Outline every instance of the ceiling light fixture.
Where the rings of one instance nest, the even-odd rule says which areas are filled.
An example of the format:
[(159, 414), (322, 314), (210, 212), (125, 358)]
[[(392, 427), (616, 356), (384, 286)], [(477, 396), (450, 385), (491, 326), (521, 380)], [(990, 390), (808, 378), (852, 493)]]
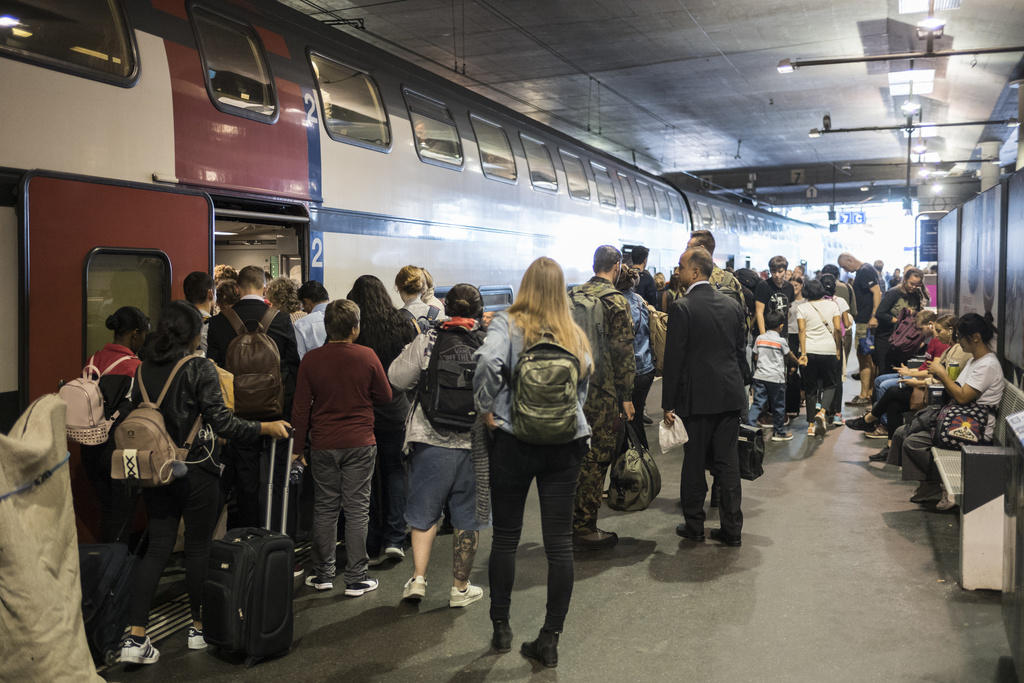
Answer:
[(821, 137), (821, 132), (822, 131), (817, 128), (813, 128), (809, 131), (808, 136), (811, 138), (817, 138)]
[(778, 63), (777, 67), (778, 73), (792, 73), (796, 68), (792, 63), (790, 59), (783, 59)]
[(900, 108), (903, 113), (907, 116), (912, 116), (917, 113), (921, 110), (921, 104), (917, 102), (908, 99), (908, 100), (903, 103)]
[(20, 23), (18, 19), (9, 15), (0, 16), (0, 27), (7, 28), (11, 27), (18, 26)]
[(933, 193), (937, 195), (938, 194), (940, 194), (943, 190), (943, 185), (939, 184), (935, 184), (934, 186), (933, 184)]
[(913, 146), (912, 150), (914, 154), (920, 155), (925, 154), (928, 150), (927, 144), (923, 140), (919, 140), (918, 143)]
[(1008, 127), (1013, 128), (1019, 126), (1020, 124), (1019, 120), (1015, 118), (1011, 118), (1006, 121), (1007, 128)]
[(917, 35), (918, 39), (938, 39), (943, 37), (944, 32), (945, 20), (934, 16), (929, 16), (917, 23)]
[(859, 188), (861, 192), (866, 192), (870, 190), (869, 186), (865, 185), (866, 186), (862, 186)]

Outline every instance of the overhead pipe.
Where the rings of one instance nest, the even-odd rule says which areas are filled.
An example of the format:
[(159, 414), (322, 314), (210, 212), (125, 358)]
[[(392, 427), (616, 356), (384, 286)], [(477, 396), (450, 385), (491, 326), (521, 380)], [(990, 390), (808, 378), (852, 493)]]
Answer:
[(868, 55), (837, 58), (806, 60), (798, 60), (784, 59), (779, 62), (777, 68), (780, 73), (790, 73), (799, 68), (803, 67), (837, 65), (855, 63), (865, 63), (919, 59), (930, 59), (947, 57), (1018, 52), (1024, 52), (1024, 46), (984, 48), (961, 50), (949, 50), (897, 53), (881, 55)]

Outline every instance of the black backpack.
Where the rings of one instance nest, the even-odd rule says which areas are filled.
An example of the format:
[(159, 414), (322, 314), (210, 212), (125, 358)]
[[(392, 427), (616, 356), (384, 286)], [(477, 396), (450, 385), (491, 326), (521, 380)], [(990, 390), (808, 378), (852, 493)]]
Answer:
[(399, 312), (407, 318), (414, 326), (418, 334), (426, 332), (439, 326), (439, 317), (441, 313), (440, 309), (434, 306), (429, 306), (428, 311), (426, 315), (417, 317), (408, 309), (402, 308)]
[(470, 331), (458, 326), (431, 331), (428, 367), (423, 371), (418, 388), (418, 400), (430, 424), (437, 430), (468, 432), (475, 422), (477, 414), (474, 401), (473, 380), (476, 368), (475, 352), (483, 343), (486, 333), (480, 329)]

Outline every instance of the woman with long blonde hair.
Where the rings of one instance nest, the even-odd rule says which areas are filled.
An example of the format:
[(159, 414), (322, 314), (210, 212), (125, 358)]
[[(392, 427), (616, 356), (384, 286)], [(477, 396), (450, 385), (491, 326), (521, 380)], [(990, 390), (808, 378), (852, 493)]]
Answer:
[[(494, 315), (485, 342), (476, 353), (478, 363), (474, 383), (477, 409), (495, 437), (490, 457), (493, 536), (489, 562), (490, 614), (493, 626), (492, 646), (501, 653), (511, 650), (510, 605), (515, 569), (515, 555), (520, 539), (525, 502), (532, 481), (536, 479), (539, 493), (543, 542), (548, 562), (547, 611), (544, 624), (536, 640), (523, 643), (521, 653), (550, 667), (557, 666), (557, 643), (567, 614), (573, 586), (572, 522), (576, 485), (590, 430), (583, 412), (592, 365), (591, 352), (586, 335), (571, 318), (563, 271), (556, 261), (542, 256), (532, 263), (523, 276), (515, 302), (507, 311)], [(512, 429), (512, 393), (509, 383), (521, 353), (540, 340), (549, 339), (569, 351), (579, 362), (575, 435), (567, 443), (536, 445), (518, 439)]]

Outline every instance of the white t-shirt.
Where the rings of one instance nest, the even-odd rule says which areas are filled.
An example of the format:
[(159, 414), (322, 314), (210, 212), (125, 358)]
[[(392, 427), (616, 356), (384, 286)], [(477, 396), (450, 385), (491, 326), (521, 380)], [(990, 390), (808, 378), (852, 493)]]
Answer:
[(807, 303), (807, 299), (801, 298), (791, 302), (788, 313), (787, 334), (795, 335), (798, 333), (797, 310), (803, 304)]
[[(977, 400), (980, 405), (989, 406), (996, 408), (1001, 400), (1004, 387), (1004, 380), (1002, 368), (995, 353), (989, 353), (979, 359), (971, 358), (963, 367), (956, 381), (959, 386), (969, 386), (981, 394)], [(988, 421), (985, 435), (987, 440), (991, 440), (994, 434), (995, 418), (991, 417)]]
[[(850, 310), (848, 301), (838, 296), (834, 296), (827, 299), (838, 305), (840, 321), (842, 325), (843, 314)], [(844, 334), (849, 332), (851, 328), (846, 328)], [(841, 331), (843, 331), (842, 326)]]
[(806, 334), (806, 353), (818, 355), (836, 355), (836, 346), (832, 330), (833, 318), (840, 314), (838, 305), (833, 300), (820, 299), (815, 301), (806, 301), (797, 308), (797, 318), (805, 320)]

